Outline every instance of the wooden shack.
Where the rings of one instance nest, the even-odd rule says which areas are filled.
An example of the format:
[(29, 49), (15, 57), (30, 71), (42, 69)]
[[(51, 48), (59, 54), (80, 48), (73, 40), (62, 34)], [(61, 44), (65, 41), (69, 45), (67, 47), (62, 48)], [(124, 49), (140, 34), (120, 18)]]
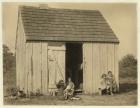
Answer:
[(44, 94), (46, 94), (51, 90), (56, 88), (56, 83), (60, 80), (68, 81), (67, 80), (70, 76), (73, 82), (74, 82), (77, 89), (82, 85), (84, 93), (93, 94), (97, 92), (99, 87), (100, 79), (102, 73), (107, 73), (110, 69), (113, 73), (119, 87), (118, 57), (118, 46), (119, 42), (118, 39), (101, 13), (97, 10), (89, 10), (67, 9), (63, 9), (49, 8), (45, 9), (37, 7), (26, 6), (22, 6), (19, 8), (17, 28), (16, 47), (16, 69), (17, 87), (24, 91), (26, 93), (36, 92), (39, 91)]

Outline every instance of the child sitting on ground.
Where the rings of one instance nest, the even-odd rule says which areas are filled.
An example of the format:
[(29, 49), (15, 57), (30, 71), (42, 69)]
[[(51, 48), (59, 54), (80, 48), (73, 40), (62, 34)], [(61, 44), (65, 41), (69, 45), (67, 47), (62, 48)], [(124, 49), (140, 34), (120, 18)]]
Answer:
[(72, 98), (72, 97), (74, 93), (74, 89), (75, 85), (74, 84), (71, 80), (71, 78), (68, 78), (68, 83), (66, 89), (64, 91), (64, 95), (65, 99)]
[(106, 94), (107, 91), (106, 80), (107, 75), (106, 74), (102, 74), (100, 82), (99, 93), (101, 95)]
[(107, 82), (107, 93), (111, 95), (113, 95), (114, 92), (116, 92), (117, 88), (115, 79), (111, 71), (108, 71), (106, 82)]

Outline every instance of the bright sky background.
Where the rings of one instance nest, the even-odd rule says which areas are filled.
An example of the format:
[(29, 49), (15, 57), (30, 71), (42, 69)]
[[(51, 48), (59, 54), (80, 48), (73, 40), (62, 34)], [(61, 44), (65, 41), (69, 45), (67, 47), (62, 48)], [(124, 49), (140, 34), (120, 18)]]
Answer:
[[(120, 40), (119, 49), (119, 59), (123, 57), (124, 55), (129, 54), (133, 54), (136, 58), (137, 54), (137, 21), (136, 8), (136, 4), (128, 3), (127, 4), (125, 3), (106, 4), (88, 3), (47, 3), (50, 8), (60, 8), (79, 9), (86, 9), (99, 10), (103, 15), (115, 33), (119, 39)], [(29, 3), (3, 3), (3, 27), (2, 25), (3, 31), (3, 43), (7, 45), (9, 45), (8, 46), (12, 52), (15, 52), (15, 44), (16, 34), (18, 10), (18, 6), (21, 5), (34, 5), (36, 6), (44, 3), (33, 3), (35, 4)]]

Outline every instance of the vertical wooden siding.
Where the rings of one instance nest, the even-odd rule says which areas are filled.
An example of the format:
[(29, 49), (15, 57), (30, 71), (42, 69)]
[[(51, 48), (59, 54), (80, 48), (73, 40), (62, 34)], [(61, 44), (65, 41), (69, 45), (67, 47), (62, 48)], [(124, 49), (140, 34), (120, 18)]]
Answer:
[(48, 54), (49, 58), (48, 60), (49, 68), (48, 66), (49, 76), (49, 85), (48, 83), (49, 87), (50, 92), (51, 90), (56, 88), (56, 82), (57, 84), (59, 80), (64, 80), (65, 82), (65, 47), (64, 43), (62, 46), (57, 46), (57, 44), (53, 46), (52, 45), (48, 46)]
[(108, 72), (109, 70), (113, 72), (113, 74), (115, 74), (114, 71), (114, 63), (115, 65), (114, 61), (115, 57), (114, 50), (114, 44), (107, 44), (108, 49), (106, 50), (108, 50), (107, 55), (108, 53), (108, 60), (107, 58), (108, 62), (107, 60), (108, 64)]
[(34, 89), (33, 87), (33, 92), (41, 91), (41, 43), (39, 42), (34, 42), (33, 45), (33, 71), (34, 73), (33, 78), (33, 83), (34, 81), (33, 85)]
[(49, 81), (48, 87), (49, 85), (49, 89), (52, 89), (56, 87), (55, 84), (55, 68), (54, 68), (56, 64), (55, 64), (54, 60), (55, 61), (54, 57), (54, 53), (53, 50), (49, 49), (48, 50), (48, 71), (49, 75), (49, 79), (48, 83)]
[(56, 73), (55, 71), (56, 78), (56, 82), (57, 82), (61, 79), (65, 81), (65, 50), (60, 50), (62, 51), (58, 50), (55, 50), (54, 54), (55, 52), (54, 56), (55, 54), (56, 64), (55, 62), (56, 66), (56, 71), (55, 69)]
[(16, 40), (16, 86), (19, 87), (20, 85), (20, 76), (19, 78), (20, 72), (19, 74), (20, 71), (19, 66), (20, 68), (20, 63), (19, 65), (20, 61), (19, 63), (20, 59), (20, 48), (17, 46), (19, 46), (20, 38), (20, 32), (19, 34), (20, 30), (19, 26), (20, 26), (18, 23), (18, 28)]
[(98, 89), (97, 88), (99, 84), (99, 82), (100, 76), (103, 71), (104, 70), (100, 68), (103, 68), (104, 62), (100, 60), (103, 58), (100, 58), (102, 55), (101, 47), (99, 43), (96, 44), (92, 44), (92, 57), (93, 55), (92, 59), (93, 57), (92, 62), (93, 63), (92, 66), (93, 70), (92, 68), (93, 71), (91, 72), (93, 73), (92, 76), (93, 74), (92, 79), (93, 77), (92, 82), (93, 80), (92, 89), (92, 93), (98, 92), (97, 91)]
[(17, 86), (20, 90), (24, 90), (25, 88), (25, 77), (23, 77), (25, 74), (25, 64), (24, 66), (25, 62), (25, 45), (24, 47), (25, 42), (25, 38), (24, 31), (22, 23), (21, 17), (19, 17), (18, 28), (17, 34), (16, 45), (16, 74)]
[[(55, 62), (52, 63), (55, 65), (51, 66), (54, 71), (55, 72), (49, 72), (49, 68), (50, 69), (48, 65), (49, 65), (48, 62), (50, 63), (48, 60), (48, 43), (44, 42), (26, 42), (25, 45), (25, 53), (22, 53), (23, 56), (23, 54), (25, 55), (20, 62), (20, 64), (22, 63), (19, 68), (20, 71), (18, 79), (21, 80), (19, 86), (21, 87), (19, 88), (24, 88), (25, 93), (29, 94), (31, 92), (35, 93), (39, 91), (40, 92), (47, 95), (49, 87), (50, 86), (52, 85), (49, 83), (54, 83), (55, 86), (55, 82), (57, 82), (61, 79), (63, 79), (65, 82), (65, 49), (63, 48), (64, 49), (59, 48), (53, 49), (53, 54), (51, 55), (55, 56)], [(26, 69), (22, 71), (21, 71), (21, 67), (23, 67)], [(21, 58), (19, 59), (17, 59), (18, 63)]]
[(18, 86), (20, 90), (24, 90), (24, 92), (29, 94), (31, 92), (35, 92), (38, 90), (43, 93), (46, 94), (48, 89), (48, 66), (47, 62), (48, 58), (48, 44), (45, 42), (26, 42), (25, 37), (24, 29), (23, 28), (23, 24), (20, 16), (19, 18), (18, 27), (16, 45), (16, 76), (17, 88)]
[(117, 48), (118, 44), (110, 43), (84, 43), (83, 47), (84, 63), (84, 72), (83, 76), (84, 82), (83, 86), (84, 90), (88, 93), (94, 93), (98, 92), (99, 85), (100, 81), (100, 78), (103, 73), (107, 73), (109, 70), (112, 71), (118, 84), (119, 81), (118, 76), (118, 67)]
[(42, 92), (43, 94), (47, 94), (48, 90), (48, 43), (43, 42), (42, 45), (42, 66), (41, 64), (42, 68), (41, 66), (42, 70), (42, 77), (41, 75), (42, 79), (42, 83), (41, 81), (42, 87)]
[(43, 42), (32, 42), (28, 43), (27, 41), (26, 46), (26, 72), (24, 73), (28, 73), (23, 77), (26, 77), (27, 79), (27, 83), (24, 84), (26, 84), (28, 93), (32, 92), (37, 93), (35, 92), (40, 92), (44, 94), (46, 94), (48, 89), (48, 64), (47, 60), (48, 56), (47, 57), (48, 53), (47, 48), (48, 44)]
[(119, 87), (119, 66), (118, 61), (119, 63), (118, 56), (118, 44), (114, 44), (114, 55), (115, 53), (114, 57), (115, 55), (114, 59), (115, 57), (114, 62), (115, 63), (114, 66), (115, 78), (117, 83), (118, 89)]
[(33, 91), (33, 71), (32, 73), (33, 69), (32, 58), (33, 51), (32, 50), (33, 44), (31, 43), (26, 43), (26, 60), (25, 58), (26, 64), (25, 62), (26, 68), (26, 73), (25, 71), (26, 75), (27, 76), (25, 76), (27, 81), (26, 84), (26, 92), (29, 93), (32, 91)]
[(85, 71), (83, 73), (84, 77), (83, 78), (84, 91), (86, 94), (91, 93), (92, 93), (92, 85), (93, 83), (92, 78), (93, 74), (92, 76), (93, 72), (92, 74), (93, 69), (92, 71), (92, 64), (91, 66), (92, 62), (92, 56), (93, 58), (92, 53), (92, 43), (88, 43), (83, 45), (84, 51), (83, 55), (85, 59), (84, 60), (84, 69)]

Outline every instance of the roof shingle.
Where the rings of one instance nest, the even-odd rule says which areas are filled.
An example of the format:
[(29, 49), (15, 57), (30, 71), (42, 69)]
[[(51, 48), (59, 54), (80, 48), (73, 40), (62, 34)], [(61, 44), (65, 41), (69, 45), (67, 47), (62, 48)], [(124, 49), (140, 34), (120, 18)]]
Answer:
[(37, 7), (34, 7), (25, 6), (21, 7), (21, 16), (22, 18), (26, 36), (27, 41), (28, 40), (40, 40), (59, 41), (78, 41), (101, 42), (119, 42), (117, 37), (116, 37), (114, 33), (100, 12), (96, 10), (84, 10), (64, 9), (54, 9), (56, 8), (41, 9)]

